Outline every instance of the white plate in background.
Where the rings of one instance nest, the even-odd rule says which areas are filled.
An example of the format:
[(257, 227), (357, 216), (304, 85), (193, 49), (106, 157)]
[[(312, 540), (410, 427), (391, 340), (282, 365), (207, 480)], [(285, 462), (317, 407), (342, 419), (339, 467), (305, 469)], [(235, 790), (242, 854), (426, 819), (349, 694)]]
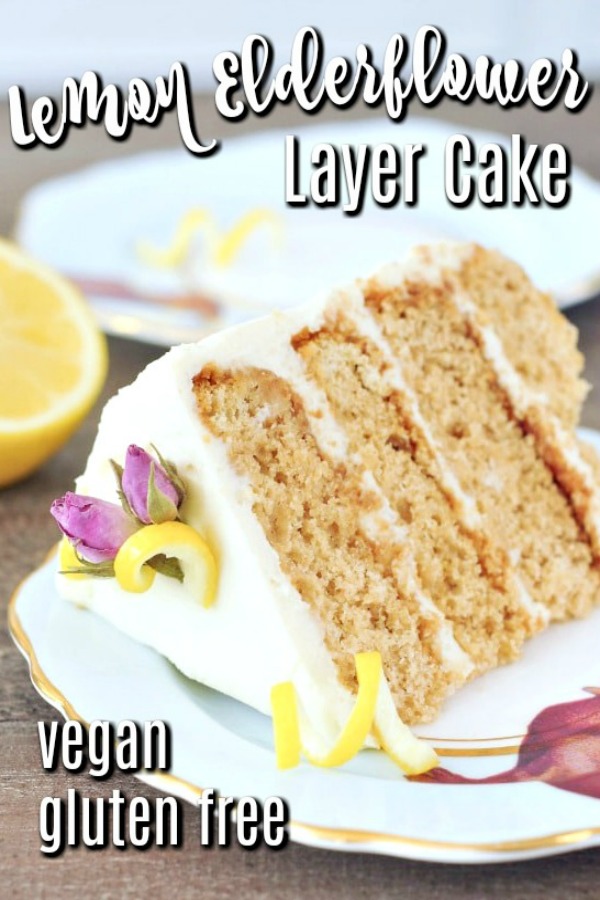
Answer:
[[(217, 155), (198, 159), (182, 149), (142, 155), (104, 163), (38, 185), (24, 198), (15, 236), (28, 251), (82, 282), (107, 331), (167, 345), (189, 339), (268, 310), (301, 302), (316, 293), (368, 274), (385, 262), (401, 257), (412, 244), (447, 238), (474, 241), (497, 248), (522, 264), (539, 287), (553, 291), (562, 307), (590, 297), (600, 289), (600, 262), (596, 236), (600, 210), (600, 185), (579, 170), (571, 172), (571, 200), (562, 208), (522, 206), (484, 207), (476, 201), (465, 209), (453, 207), (445, 197), (443, 151), (448, 136), (465, 131), (479, 145), (494, 140), (508, 147), (507, 138), (436, 120), (409, 118), (399, 125), (386, 120), (327, 123), (292, 129), (302, 147), (301, 188), (306, 192), (310, 174), (309, 151), (320, 141), (334, 144), (423, 143), (428, 151), (420, 160), (419, 205), (381, 210), (368, 200), (360, 216), (348, 217), (338, 208), (287, 207), (284, 202), (284, 131), (265, 131), (254, 135), (225, 139)], [(220, 269), (203, 259), (205, 244), (201, 235), (196, 236), (188, 264), (175, 272), (154, 268), (141, 260), (135, 246), (142, 239), (161, 247), (168, 246), (185, 211), (198, 207), (209, 209), (224, 232), (247, 211), (257, 207), (270, 209), (280, 217), (282, 242), (275, 242), (269, 228), (260, 227), (248, 237), (232, 266)], [(179, 308), (172, 299), (186, 295), (216, 303), (216, 309)]]

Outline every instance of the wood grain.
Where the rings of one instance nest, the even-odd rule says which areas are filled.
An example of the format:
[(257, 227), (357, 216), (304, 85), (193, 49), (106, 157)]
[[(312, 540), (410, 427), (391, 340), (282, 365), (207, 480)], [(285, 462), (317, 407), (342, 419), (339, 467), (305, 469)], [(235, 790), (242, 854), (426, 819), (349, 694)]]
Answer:
[[(185, 836), (183, 849), (68, 851), (53, 860), (40, 854), (37, 819), (40, 800), (47, 795), (64, 796), (68, 787), (75, 787), (87, 796), (107, 796), (117, 787), (128, 797), (153, 793), (121, 773), (100, 784), (84, 775), (42, 773), (35, 722), (58, 717), (31, 687), (26, 666), (2, 625), (0, 632), (0, 897), (70, 898), (74, 897), (123, 898), (146, 896), (188, 898), (272, 897), (359, 898), (399, 897), (438, 900), (516, 898), (539, 900), (598, 897), (600, 853), (595, 850), (525, 863), (475, 867), (422, 864), (362, 854), (340, 854), (291, 845), (282, 851), (204, 850), (199, 847), (195, 808), (185, 807)], [(115, 338), (110, 341), (111, 362), (109, 379), (100, 402), (68, 446), (27, 482), (0, 493), (0, 599), (4, 624), (7, 598), (18, 582), (41, 560), (57, 536), (47, 510), (53, 498), (63, 493), (81, 470), (92, 442), (102, 404), (119, 386), (127, 383), (161, 351)], [(125, 145), (110, 144), (96, 128), (74, 133), (59, 153), (42, 149), (24, 153), (9, 145), (6, 109), (0, 106), (0, 232), (9, 233), (22, 192), (39, 179), (84, 165), (93, 160), (177, 143), (174, 122), (166, 120), (160, 131), (140, 131)], [(559, 111), (547, 115), (523, 109), (504, 114), (478, 103), (464, 110), (447, 103), (437, 113), (475, 125), (505, 131), (523, 131), (530, 140), (563, 140), (572, 150), (573, 159), (600, 177), (600, 131), (597, 127), (600, 102), (594, 97), (583, 115), (570, 118)], [(570, 318), (581, 330), (581, 345), (588, 358), (587, 377), (595, 387), (586, 405), (584, 423), (600, 429), (600, 300), (571, 310)], [(234, 132), (217, 119), (207, 98), (197, 100), (197, 118), (206, 136)], [(269, 120), (269, 125), (293, 124), (306, 118), (286, 109)], [(236, 134), (255, 125), (251, 122), (235, 129)]]

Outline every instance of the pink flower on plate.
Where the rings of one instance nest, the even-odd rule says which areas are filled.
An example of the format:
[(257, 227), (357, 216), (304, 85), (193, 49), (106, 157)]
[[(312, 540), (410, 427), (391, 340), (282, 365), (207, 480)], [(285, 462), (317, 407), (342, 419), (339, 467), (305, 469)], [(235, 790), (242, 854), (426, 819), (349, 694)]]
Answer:
[(139, 527), (134, 520), (118, 505), (100, 499), (68, 492), (63, 497), (54, 501), (50, 511), (62, 532), (74, 546), (81, 557), (91, 563), (101, 563), (113, 560), (122, 545)]

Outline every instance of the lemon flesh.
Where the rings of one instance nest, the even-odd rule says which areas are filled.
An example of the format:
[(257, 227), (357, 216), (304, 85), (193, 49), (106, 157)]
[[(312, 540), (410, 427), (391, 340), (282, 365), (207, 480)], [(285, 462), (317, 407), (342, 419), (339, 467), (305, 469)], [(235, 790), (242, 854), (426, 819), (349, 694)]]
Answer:
[(106, 376), (107, 364), (106, 343), (85, 300), (68, 281), (30, 258), (12, 243), (0, 239), (0, 487), (11, 484), (29, 475), (62, 446), (81, 422), (98, 396)]

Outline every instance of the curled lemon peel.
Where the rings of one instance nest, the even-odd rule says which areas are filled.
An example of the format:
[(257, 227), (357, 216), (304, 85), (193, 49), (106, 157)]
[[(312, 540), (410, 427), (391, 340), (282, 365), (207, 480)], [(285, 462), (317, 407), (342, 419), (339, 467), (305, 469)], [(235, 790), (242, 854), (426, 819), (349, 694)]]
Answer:
[(304, 748), (304, 756), (314, 765), (325, 767), (333, 767), (343, 765), (355, 756), (362, 747), (370, 731), (375, 712), (382, 671), (380, 654), (376, 652), (368, 652), (355, 654), (355, 664), (358, 683), (358, 691), (354, 707), (338, 739), (329, 752), (322, 756), (313, 754)]
[(201, 208), (193, 208), (185, 213), (179, 222), (171, 241), (167, 247), (161, 249), (146, 241), (139, 241), (136, 248), (138, 255), (143, 262), (156, 268), (175, 268), (183, 264), (188, 256), (194, 235), (199, 231), (203, 231), (214, 253), (214, 247), (217, 237), (217, 227), (213, 216), (208, 210)]
[(199, 208), (191, 209), (183, 215), (177, 226), (171, 242), (164, 248), (159, 248), (147, 241), (139, 241), (136, 247), (137, 254), (144, 263), (153, 267), (170, 269), (180, 267), (188, 258), (193, 239), (198, 232), (202, 232), (207, 240), (209, 260), (221, 269), (231, 265), (249, 236), (260, 227), (264, 225), (270, 226), (275, 239), (280, 242), (283, 230), (281, 217), (270, 210), (256, 207), (248, 211), (238, 218), (231, 228), (222, 232), (218, 229), (214, 217), (207, 209)]
[(81, 565), (74, 548), (66, 537), (63, 537), (59, 544), (58, 550), (59, 570), (64, 577), (71, 579), (78, 580), (86, 577), (84, 572), (78, 573), (69, 570), (80, 568)]
[(295, 691), (292, 682), (285, 682), (273, 686), (271, 693), (271, 703), (273, 711), (274, 737), (277, 764), (280, 769), (293, 768), (299, 764), (301, 753), (301, 741)]
[(358, 691), (354, 707), (339, 737), (332, 748), (325, 754), (317, 755), (306, 750), (302, 743), (295, 690), (291, 681), (275, 685), (271, 693), (275, 749), (278, 768), (284, 769), (298, 766), (302, 754), (313, 765), (328, 767), (343, 765), (355, 756), (364, 745), (367, 736), (371, 733), (375, 736), (381, 747), (406, 774), (417, 775), (432, 768), (439, 762), (435, 751), (423, 741), (418, 739), (401, 720), (396, 711), (389, 687), (383, 674), (380, 654), (376, 651), (355, 654)]
[(263, 225), (270, 226), (276, 240), (280, 241), (283, 231), (281, 218), (270, 210), (261, 208), (253, 208), (240, 217), (229, 230), (224, 233), (216, 245), (213, 257), (214, 263), (221, 268), (231, 265), (244, 243), (253, 232)]
[(398, 714), (386, 679), (382, 676), (372, 728), (372, 733), (383, 751), (401, 768), (406, 775), (419, 775), (437, 766), (439, 762), (436, 752), (427, 742), (416, 737), (409, 727), (404, 723)]
[(218, 575), (215, 557), (205, 540), (191, 527), (181, 522), (174, 521), (145, 526), (127, 539), (118, 551), (114, 561), (115, 576), (121, 588), (129, 592), (142, 593), (149, 589), (154, 581), (156, 573), (147, 563), (152, 557), (161, 554), (178, 559), (183, 571), (185, 585), (199, 600), (204, 607), (210, 607), (215, 601)]
[(301, 752), (315, 766), (330, 767), (342, 765), (354, 757), (362, 747), (370, 731), (374, 716), (382, 673), (381, 659), (379, 652), (356, 653), (355, 662), (358, 685), (358, 690), (355, 704), (339, 737), (332, 748), (320, 756), (302, 746), (294, 688), (290, 681), (274, 687), (271, 698), (273, 713), (275, 741), (278, 767), (287, 768), (297, 764)]

